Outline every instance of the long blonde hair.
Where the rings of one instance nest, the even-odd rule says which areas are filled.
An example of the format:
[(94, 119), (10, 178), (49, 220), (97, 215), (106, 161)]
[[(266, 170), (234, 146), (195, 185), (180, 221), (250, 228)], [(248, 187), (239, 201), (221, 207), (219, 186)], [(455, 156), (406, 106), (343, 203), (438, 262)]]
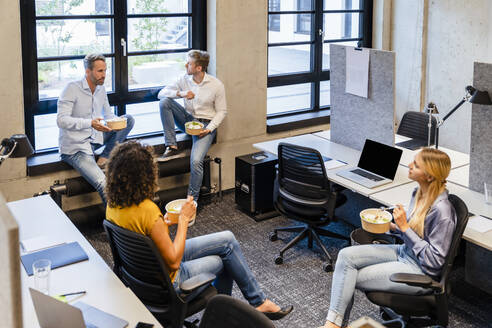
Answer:
[(411, 214), (411, 220), (409, 221), (409, 225), (422, 239), (424, 234), (424, 226), (425, 218), (432, 205), (436, 199), (445, 189), (446, 179), (448, 177), (451, 167), (450, 157), (445, 153), (439, 150), (431, 148), (422, 148), (419, 154), (423, 164), (422, 170), (427, 174), (433, 178), (429, 185), (427, 192), (424, 195), (420, 187), (417, 189), (415, 204)]

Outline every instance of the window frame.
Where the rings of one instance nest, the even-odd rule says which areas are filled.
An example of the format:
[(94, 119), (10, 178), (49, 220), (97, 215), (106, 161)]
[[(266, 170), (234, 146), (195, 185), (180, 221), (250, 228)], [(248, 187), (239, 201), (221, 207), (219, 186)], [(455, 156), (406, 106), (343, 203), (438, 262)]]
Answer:
[[(113, 66), (113, 91), (107, 93), (110, 105), (115, 107), (117, 115), (124, 115), (126, 111), (126, 105), (157, 101), (157, 95), (163, 86), (144, 88), (132, 90), (128, 90), (128, 58), (132, 55), (147, 55), (173, 53), (185, 53), (191, 49), (206, 50), (207, 35), (206, 26), (206, 1), (198, 0), (188, 0), (188, 13), (127, 14), (127, 1), (110, 0), (110, 5), (113, 9), (113, 14), (40, 16), (36, 17), (36, 0), (21, 0), (20, 6), (21, 18), (21, 33), (23, 76), (24, 103), (25, 130), (31, 144), (35, 145), (35, 132), (34, 119), (36, 115), (52, 114), (57, 112), (57, 97), (39, 100), (38, 77), (38, 62), (50, 61), (83, 59), (85, 55), (73, 55), (54, 57), (37, 57), (36, 24), (37, 20), (108, 18), (112, 20), (111, 28), (112, 32), (112, 45), (113, 52), (103, 54), (110, 59), (114, 59)], [(128, 19), (145, 17), (189, 17), (190, 21), (188, 33), (188, 48), (140, 51), (129, 52), (124, 56), (119, 42), (123, 37), (128, 44)], [(38, 150), (35, 153), (43, 153), (56, 152), (58, 147)], [(162, 132), (149, 132), (135, 137), (162, 135)]]
[[(311, 83), (310, 108), (291, 110), (288, 109), (284, 111), (267, 115), (267, 119), (277, 118), (296, 115), (303, 113), (316, 112), (330, 109), (330, 105), (326, 106), (320, 106), (320, 83), (326, 81), (330, 81), (330, 70), (323, 70), (322, 61), (324, 44), (353, 41), (357, 41), (359, 46), (371, 48), (372, 44), (372, 28), (373, 0), (344, 0), (347, 1), (360, 1), (359, 9), (324, 10), (324, 2), (329, 0), (311, 0), (311, 10), (268, 11), (268, 19), (270, 19), (270, 15), (283, 15), (294, 14), (299, 15), (296, 20), (303, 14), (311, 14), (311, 41), (277, 42), (272, 44), (268, 39), (267, 43), (268, 53), (271, 47), (303, 45), (311, 45), (310, 56), (310, 71), (270, 75), (269, 76), (267, 67), (267, 88), (285, 86), (306, 83)], [(328, 13), (359, 13), (359, 37), (355, 38), (345, 38), (324, 40), (324, 33), (323, 29), (324, 17)], [(323, 35), (318, 32), (323, 30)]]

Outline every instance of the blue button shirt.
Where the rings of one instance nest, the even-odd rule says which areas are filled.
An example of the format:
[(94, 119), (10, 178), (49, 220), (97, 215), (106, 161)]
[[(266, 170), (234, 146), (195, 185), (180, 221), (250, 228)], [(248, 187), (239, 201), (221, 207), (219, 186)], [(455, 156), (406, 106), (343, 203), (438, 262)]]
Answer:
[(57, 105), (57, 124), (59, 128), (59, 151), (63, 154), (71, 155), (81, 151), (89, 155), (93, 154), (91, 143), (99, 144), (103, 144), (103, 133), (92, 128), (91, 123), (93, 119), (102, 117), (106, 119), (114, 118), (115, 116), (109, 104), (105, 88), (103, 85), (97, 85), (93, 95), (85, 77), (82, 80), (71, 82), (66, 86), (59, 97)]

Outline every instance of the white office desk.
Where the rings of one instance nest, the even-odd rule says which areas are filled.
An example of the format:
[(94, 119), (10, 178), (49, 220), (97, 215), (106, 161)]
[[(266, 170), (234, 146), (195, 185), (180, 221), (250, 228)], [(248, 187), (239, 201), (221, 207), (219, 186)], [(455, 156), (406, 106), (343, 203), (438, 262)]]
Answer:
[[(448, 181), (447, 188), (451, 194), (454, 194), (463, 200), (467, 206), (470, 212), (476, 215), (484, 215), (492, 218), (492, 205), (487, 205), (484, 200), (484, 195), (480, 193), (470, 190), (468, 188), (449, 182)], [(374, 200), (388, 206), (398, 204), (408, 207), (410, 202), (412, 192), (419, 185), (415, 182), (399, 186), (392, 189), (372, 194), (369, 197)], [(473, 243), (492, 251), (492, 231), (481, 233), (467, 227), (464, 233), (463, 238)], [(470, 221), (474, 219), (474, 217), (470, 217)]]
[[(458, 168), (462, 166), (469, 165), (470, 161), (470, 156), (468, 154), (453, 150), (443, 147), (439, 147), (439, 151), (440, 150), (447, 153), (450, 158), (451, 162), (451, 168), (453, 169)], [(394, 146), (403, 150), (401, 161), (401, 165), (408, 166), (413, 161), (415, 156), (419, 150), (412, 150), (398, 146)], [(395, 144), (404, 141), (411, 139), (397, 134), (395, 134)]]
[(322, 131), (313, 133), (312, 134), (319, 137), (329, 140), (331, 139), (331, 130), (326, 130)]
[[(314, 134), (307, 134), (297, 136), (253, 144), (254, 147), (277, 155), (279, 142), (284, 142), (306, 147), (314, 148), (319, 151), (321, 155), (346, 162), (351, 166), (356, 166), (360, 156), (360, 151), (335, 143), (329, 140)], [(412, 182), (408, 177), (408, 168), (399, 165), (393, 181), (389, 183), (376, 188), (367, 188), (352, 181), (337, 175), (336, 172), (348, 167), (344, 166), (326, 171), (328, 179), (346, 188), (365, 196), (404, 184)]]
[[(447, 153), (451, 160), (451, 166), (453, 169), (468, 165), (470, 160), (469, 154), (463, 153), (443, 147), (438, 148)], [(394, 146), (403, 150), (402, 156), (400, 164), (407, 167), (413, 160), (418, 150), (412, 150), (398, 146)], [(330, 141), (331, 135), (330, 130), (324, 130), (326, 131), (316, 132), (312, 134)], [(397, 134), (396, 134), (395, 135), (395, 144), (404, 141), (411, 139)], [(467, 185), (463, 184), (463, 179), (458, 179), (457, 183), (467, 186), (468, 184), (468, 180), (466, 180), (466, 184)]]
[[(90, 260), (51, 270), (50, 280), (50, 295), (54, 295), (85, 290), (86, 294), (78, 299), (99, 309), (119, 317), (129, 322), (129, 328), (134, 328), (138, 321), (153, 323), (155, 327), (162, 327), (159, 323), (140, 301), (131, 290), (125, 286), (107, 265), (104, 261), (63, 212), (48, 195), (8, 203), (8, 206), (19, 225), (20, 240), (43, 235), (52, 236), (58, 240), (65, 240), (66, 242), (77, 241), (87, 254)], [(28, 288), (34, 286), (33, 276), (29, 277), (20, 262), (21, 270), (23, 317), (24, 327), (39, 327), (37, 319)]]
[(319, 151), (321, 155), (346, 162), (350, 165), (356, 165), (360, 156), (360, 152), (356, 150), (330, 141), (316, 136), (312, 134), (305, 134), (297, 136), (279, 139), (253, 144), (254, 147), (277, 155), (279, 142), (283, 142), (315, 149)]
[(469, 170), (470, 166), (469, 165), (465, 165), (454, 169), (451, 169), (450, 173), (447, 179), (447, 181), (463, 186), (467, 188), (469, 187)]

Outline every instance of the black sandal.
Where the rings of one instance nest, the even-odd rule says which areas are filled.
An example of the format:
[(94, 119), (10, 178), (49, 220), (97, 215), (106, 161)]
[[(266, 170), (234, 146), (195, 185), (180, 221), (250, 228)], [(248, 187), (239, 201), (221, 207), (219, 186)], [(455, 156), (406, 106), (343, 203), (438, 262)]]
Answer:
[(291, 304), (290, 306), (284, 307), (279, 310), (280, 311), (272, 312), (262, 312), (271, 320), (279, 320), (283, 318), (287, 315), (293, 310), (293, 306)]

